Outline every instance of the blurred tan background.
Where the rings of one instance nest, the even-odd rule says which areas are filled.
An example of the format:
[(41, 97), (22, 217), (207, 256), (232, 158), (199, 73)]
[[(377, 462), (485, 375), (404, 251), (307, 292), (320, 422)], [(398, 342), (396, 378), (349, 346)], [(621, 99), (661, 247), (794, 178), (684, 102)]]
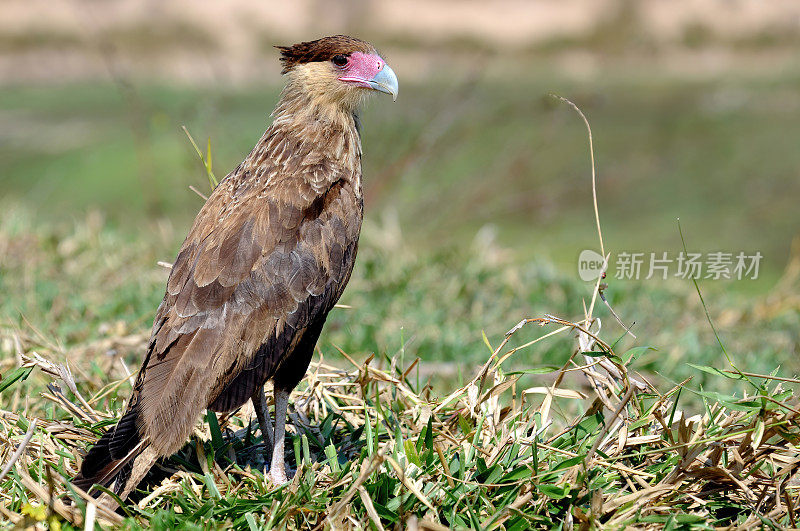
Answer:
[(601, 66), (603, 55), (612, 51), (633, 61), (653, 61), (677, 72), (706, 74), (729, 68), (773, 68), (796, 59), (800, 21), (800, 1), (787, 0), (297, 0), (290, 2), (231, 0), (221, 2), (202, 0), (4, 0), (0, 8), (0, 75), (3, 81), (70, 80), (106, 76), (110, 63), (134, 75), (187, 82), (222, 81), (232, 83), (275, 78), (277, 69), (270, 46), (335, 33), (354, 33), (375, 41), (403, 67), (405, 74), (421, 78), (441, 67), (443, 53), (486, 51), (515, 54), (548, 51), (568, 72), (585, 73)]

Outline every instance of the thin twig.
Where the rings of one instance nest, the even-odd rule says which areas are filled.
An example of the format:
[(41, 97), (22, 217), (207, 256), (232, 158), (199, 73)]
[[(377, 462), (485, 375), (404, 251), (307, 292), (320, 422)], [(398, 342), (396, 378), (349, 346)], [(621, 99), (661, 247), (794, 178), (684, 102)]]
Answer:
[(21, 457), (34, 434), (37, 426), (37, 419), (33, 419), (30, 424), (28, 431), (9, 461), (0, 472), (0, 482), (5, 477), (12, 468), (17, 460)]

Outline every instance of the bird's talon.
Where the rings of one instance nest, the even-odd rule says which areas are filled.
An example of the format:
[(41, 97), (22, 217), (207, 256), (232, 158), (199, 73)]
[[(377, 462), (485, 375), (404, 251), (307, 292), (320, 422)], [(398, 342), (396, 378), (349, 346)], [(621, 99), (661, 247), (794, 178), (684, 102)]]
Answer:
[(280, 486), (285, 484), (289, 482), (289, 481), (285, 474), (274, 474), (274, 476), (271, 472), (269, 475), (271, 480), (274, 485)]

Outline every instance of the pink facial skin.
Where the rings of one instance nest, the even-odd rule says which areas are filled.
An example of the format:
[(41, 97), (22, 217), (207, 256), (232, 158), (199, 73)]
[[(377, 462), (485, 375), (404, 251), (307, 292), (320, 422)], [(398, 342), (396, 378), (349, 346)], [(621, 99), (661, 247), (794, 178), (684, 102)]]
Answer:
[(353, 52), (348, 58), (348, 63), (342, 67), (343, 72), (339, 79), (341, 81), (356, 84), (370, 89), (371, 85), (368, 82), (374, 78), (385, 66), (385, 62), (381, 57), (376, 54), (369, 54), (361, 52)]

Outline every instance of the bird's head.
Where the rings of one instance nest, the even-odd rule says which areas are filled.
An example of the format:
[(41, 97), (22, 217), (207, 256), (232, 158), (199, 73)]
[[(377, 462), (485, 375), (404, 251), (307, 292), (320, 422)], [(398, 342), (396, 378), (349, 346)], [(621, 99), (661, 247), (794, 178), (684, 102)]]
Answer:
[(314, 104), (333, 105), (355, 110), (370, 92), (377, 91), (389, 94), (396, 100), (398, 92), (398, 81), (396, 75), (370, 43), (349, 36), (339, 35), (301, 43), (290, 46), (279, 46), (283, 71), (289, 78), (289, 83), (292, 89), (302, 91)]

